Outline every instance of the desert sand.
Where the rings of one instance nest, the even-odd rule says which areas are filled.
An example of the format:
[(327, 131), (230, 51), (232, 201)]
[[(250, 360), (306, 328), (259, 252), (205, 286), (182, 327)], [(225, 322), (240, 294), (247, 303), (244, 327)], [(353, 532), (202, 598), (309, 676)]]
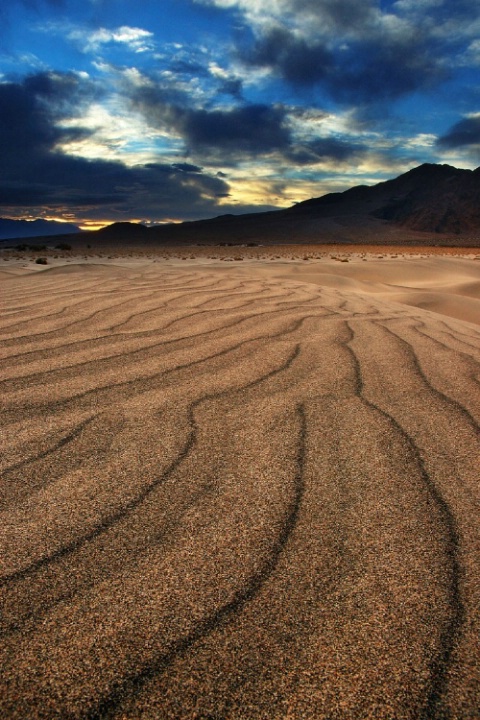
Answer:
[(480, 718), (480, 527), (479, 520), (480, 398), (480, 252), (401, 254), (361, 251), (290, 252), (260, 249), (130, 254), (114, 257), (64, 255), (39, 266), (32, 257), (12, 255), (1, 266), (0, 354), (2, 406), (0, 701), (1, 719), (185, 719), (472, 720)]

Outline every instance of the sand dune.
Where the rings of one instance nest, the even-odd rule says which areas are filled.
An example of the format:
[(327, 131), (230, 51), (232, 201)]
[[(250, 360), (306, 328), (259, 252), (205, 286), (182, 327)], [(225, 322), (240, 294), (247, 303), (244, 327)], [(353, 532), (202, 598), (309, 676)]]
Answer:
[(170, 260), (72, 264), (19, 270), (14, 264), (3, 271), (0, 331), (3, 454), (0, 502), (1, 578), (0, 717), (24, 719), (164, 718), (467, 719), (480, 718), (479, 428), (480, 418), (480, 262), (460, 258), (364, 259), (352, 256), (343, 264), (330, 257), (318, 262)]

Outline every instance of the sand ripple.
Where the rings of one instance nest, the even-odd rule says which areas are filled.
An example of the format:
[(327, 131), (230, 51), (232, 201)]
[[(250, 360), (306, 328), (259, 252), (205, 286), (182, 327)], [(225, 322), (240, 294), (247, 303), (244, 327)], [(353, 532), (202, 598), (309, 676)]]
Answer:
[(293, 276), (280, 278), (243, 266), (241, 270), (150, 263), (142, 267), (75, 266), (4, 279), (6, 311), (0, 323), (4, 447), (0, 501), (0, 592), (2, 600), (0, 658), (0, 717), (20, 719), (168, 718), (469, 719), (480, 718), (480, 576), (479, 572), (480, 332), (474, 325), (387, 300), (382, 292), (364, 292), (365, 276), (356, 286)]

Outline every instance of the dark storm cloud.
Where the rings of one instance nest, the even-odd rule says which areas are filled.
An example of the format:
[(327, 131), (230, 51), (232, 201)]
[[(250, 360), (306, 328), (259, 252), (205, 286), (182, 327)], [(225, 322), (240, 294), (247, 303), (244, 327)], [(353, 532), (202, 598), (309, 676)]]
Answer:
[[(273, 156), (286, 160), (293, 165), (301, 166), (318, 164), (330, 160), (344, 161), (366, 150), (362, 145), (331, 137), (314, 137), (300, 144), (292, 131), (288, 108), (283, 106), (270, 106), (262, 104), (241, 104), (233, 108), (222, 110), (193, 108), (188, 106), (188, 98), (172, 93), (172, 89), (165, 90), (161, 87), (150, 84), (139, 88), (133, 88), (130, 95), (133, 106), (140, 111), (150, 124), (157, 129), (163, 128), (176, 133), (182, 137), (190, 154), (203, 156), (211, 161), (217, 159), (227, 166), (246, 159)], [(301, 116), (305, 113), (292, 111), (292, 116)]]
[(313, 18), (317, 17), (324, 22), (328, 22), (333, 27), (344, 30), (353, 28), (357, 30), (369, 23), (373, 19), (378, 3), (368, 0), (363, 0), (361, 3), (356, 0), (290, 0), (284, 4), (289, 10), (295, 14), (302, 13), (309, 13)]
[(284, 148), (290, 144), (290, 133), (285, 124), (285, 111), (281, 108), (277, 108), (258, 104), (238, 107), (230, 110), (188, 110), (180, 115), (179, 128), (189, 146), (193, 148), (215, 148), (234, 152), (263, 153)]
[(440, 66), (432, 48), (428, 48), (421, 37), (413, 34), (407, 37), (401, 37), (391, 41), (382, 38), (372, 41), (368, 40), (354, 43), (335, 61), (335, 70), (328, 78), (328, 87), (332, 96), (341, 101), (370, 102), (392, 100), (415, 91), (432, 87), (446, 76), (446, 70)]
[(77, 113), (80, 105), (91, 100), (99, 98), (102, 94), (102, 90), (91, 80), (71, 72), (40, 72), (34, 75), (27, 76), (23, 81), (23, 86), (27, 94), (45, 103), (50, 115), (58, 115), (62, 117)]
[(0, 174), (21, 172), (50, 153), (57, 143), (82, 136), (86, 132), (79, 128), (59, 129), (55, 124), (56, 119), (68, 117), (86, 100), (95, 96), (96, 91), (90, 82), (81, 80), (73, 74), (39, 73), (24, 79), (21, 83), (12, 82), (0, 84), (0, 152), (2, 160)]
[(6, 165), (12, 164), (13, 166), (25, 156), (29, 158), (32, 153), (37, 154), (47, 151), (51, 147), (60, 139), (61, 133), (53, 125), (46, 109), (33, 92), (28, 88), (28, 80), (21, 84), (7, 83), (0, 85), (0, 150), (2, 158), (2, 165), (0, 171), (4, 171)]
[(62, 107), (71, 110), (72, 102), (78, 91), (70, 76), (40, 74), (26, 78), (22, 83), (4, 83), (0, 85), (0, 152), (2, 159), (0, 167), (0, 206), (12, 213), (21, 208), (48, 207), (52, 209), (75, 209), (86, 212), (107, 207), (117, 216), (153, 213), (159, 218), (163, 215), (204, 216), (216, 212), (217, 198), (227, 196), (230, 188), (222, 178), (205, 176), (201, 168), (193, 164), (179, 163), (172, 165), (155, 163), (129, 168), (117, 162), (85, 159), (66, 155), (57, 149), (60, 143), (87, 132), (83, 129), (63, 130), (56, 125)]
[(240, 49), (240, 56), (243, 61), (252, 66), (269, 67), (273, 68), (286, 80), (294, 85), (310, 85), (326, 79), (333, 72), (333, 56), (320, 44), (309, 45), (304, 38), (298, 37), (285, 27), (277, 26), (269, 29), (263, 36), (256, 40), (250, 48), (244, 47)]
[(243, 45), (239, 51), (241, 60), (249, 65), (269, 68), (294, 87), (322, 86), (334, 99), (345, 102), (366, 102), (390, 100), (416, 90), (434, 85), (446, 75), (439, 62), (433, 47), (428, 45), (420, 33), (413, 32), (409, 35), (392, 38), (378, 37), (352, 39), (339, 48), (329, 48), (325, 43), (309, 40), (284, 27), (277, 26), (269, 29), (260, 37), (254, 40), (249, 47)]
[(165, 92), (162, 88), (149, 86), (133, 89), (131, 96), (134, 107), (141, 112), (150, 124), (157, 128), (166, 128), (181, 135), (190, 154), (204, 156), (211, 161), (217, 158), (225, 165), (234, 165), (239, 161), (253, 157), (257, 159), (273, 155), (297, 166), (315, 165), (330, 160), (344, 161), (358, 155), (366, 150), (362, 145), (331, 137), (314, 137), (309, 141), (299, 143), (291, 131), (287, 107), (279, 106), (269, 106), (260, 104), (242, 105), (226, 110), (207, 110), (187, 107), (187, 98), (174, 97), (177, 102), (171, 102), (171, 91)]
[(234, 78), (228, 79), (221, 83), (218, 89), (218, 93), (221, 94), (229, 95), (236, 99), (241, 100), (243, 95), (243, 84), (241, 80)]
[(355, 143), (351, 143), (334, 138), (320, 138), (307, 143), (294, 145), (285, 152), (285, 157), (293, 163), (297, 165), (312, 165), (331, 160), (345, 161), (366, 151), (366, 149), (363, 145)]
[(208, 69), (202, 64), (196, 60), (188, 58), (175, 58), (169, 63), (168, 67), (171, 72), (177, 75), (184, 75), (188, 77), (209, 77)]
[(432, 9), (431, 18), (423, 9), (423, 15), (415, 22), (405, 17), (393, 5), (389, 12), (381, 10), (378, 2), (359, 2), (355, 0), (290, 0), (283, 3), (284, 17), (272, 17), (270, 21), (252, 25), (238, 40), (237, 49), (240, 60), (249, 67), (267, 68), (298, 90), (319, 87), (337, 101), (348, 103), (382, 103), (418, 90), (432, 87), (448, 75), (442, 55), (445, 41), (431, 31), (436, 9)]
[(291, 142), (290, 132), (287, 126), (285, 110), (281, 107), (276, 107), (260, 104), (242, 104), (229, 109), (207, 109), (190, 107), (188, 96), (170, 88), (165, 88), (151, 84), (143, 87), (134, 87), (130, 89), (130, 100), (133, 107), (142, 113), (152, 127), (165, 128), (182, 136), (190, 152), (200, 152), (209, 151), (215, 153), (221, 152), (225, 154), (226, 162), (238, 155), (269, 153), (288, 147)]
[(171, 165), (173, 169), (189, 173), (202, 173), (202, 168), (198, 166), (188, 163), (175, 163)]
[(474, 116), (462, 120), (458, 122), (444, 135), (439, 138), (437, 144), (443, 148), (459, 148), (477, 145), (480, 145), (480, 116)]

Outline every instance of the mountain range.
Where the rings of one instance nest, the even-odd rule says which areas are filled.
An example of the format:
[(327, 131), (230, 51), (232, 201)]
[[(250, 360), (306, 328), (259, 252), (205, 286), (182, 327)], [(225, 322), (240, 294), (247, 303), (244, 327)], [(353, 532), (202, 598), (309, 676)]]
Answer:
[(65, 235), (72, 233), (78, 233), (80, 230), (75, 224), (39, 219), (33, 221), (21, 220), (17, 220), (5, 218), (0, 218), (0, 240), (9, 239), (23, 239), (37, 237)]
[[(423, 164), (393, 179), (370, 186), (360, 185), (343, 192), (329, 194), (298, 203), (289, 208), (267, 212), (238, 215), (222, 215), (212, 219), (146, 227), (141, 224), (125, 222), (115, 223), (95, 232), (81, 233), (69, 237), (76, 241), (112, 245), (132, 242), (136, 244), (221, 244), (225, 245), (252, 244), (352, 243), (393, 244), (407, 243), (480, 246), (480, 167), (475, 170), (459, 169), (449, 165)], [(28, 230), (41, 229), (43, 235), (52, 234), (51, 222), (47, 230), (44, 220), (28, 224)], [(70, 225), (68, 232), (76, 232)], [(65, 231), (63, 226), (54, 229)]]
[(411, 242), (431, 244), (457, 244), (480, 245), (480, 168), (473, 170), (460, 169), (447, 165), (423, 164), (394, 179), (371, 186), (357, 186), (340, 193), (333, 193), (299, 203), (289, 208), (267, 212), (239, 215), (224, 215), (213, 219), (150, 227), (125, 223), (118, 223), (98, 231), (97, 235), (106, 241), (113, 242), (128, 238), (143, 243), (204, 244), (285, 243), (392, 243)]
[(331, 194), (299, 204), (291, 210), (302, 213), (310, 211), (325, 217), (334, 217), (367, 214), (373, 218), (389, 221), (398, 226), (421, 232), (450, 233), (458, 234), (466, 233), (480, 229), (480, 167), (473, 171), (455, 168), (447, 165), (424, 164), (394, 179), (371, 186), (358, 186), (344, 192)]

